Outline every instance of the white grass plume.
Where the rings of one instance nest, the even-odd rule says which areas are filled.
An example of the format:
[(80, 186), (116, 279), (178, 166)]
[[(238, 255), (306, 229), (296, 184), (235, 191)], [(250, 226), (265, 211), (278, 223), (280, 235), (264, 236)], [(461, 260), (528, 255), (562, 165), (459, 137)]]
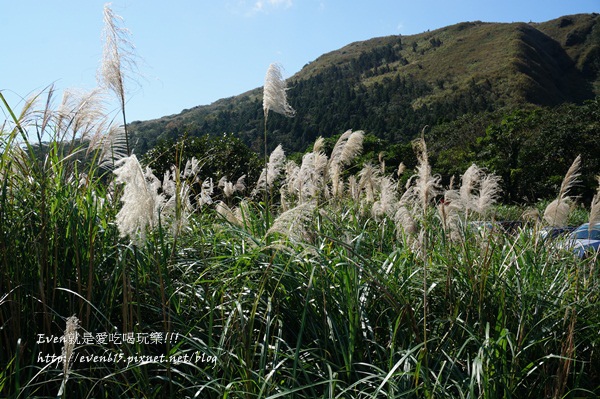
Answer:
[(340, 164), (345, 165), (349, 164), (353, 160), (362, 152), (363, 147), (364, 131), (355, 131), (349, 136), (347, 141), (343, 147), (340, 156), (339, 160)]
[(196, 200), (199, 208), (208, 204), (212, 204), (212, 196), (214, 192), (214, 186), (212, 178), (208, 178), (203, 181), (201, 188), (201, 193), (196, 196)]
[(128, 237), (135, 243), (139, 244), (144, 242), (147, 228), (154, 226), (156, 219), (164, 198), (158, 194), (160, 183), (148, 167), (145, 173), (135, 155), (131, 155), (116, 162), (117, 169), (113, 172), (116, 176), (115, 182), (125, 184), (121, 200), (123, 206), (116, 216), (116, 221), (121, 237)]
[[(437, 206), (438, 215), (442, 223), (442, 227), (447, 238), (455, 242), (459, 241), (463, 237), (460, 233), (460, 219), (458, 209), (458, 207), (451, 202), (446, 195), (450, 192), (446, 190), (445, 195), (445, 201), (440, 202)], [(457, 191), (452, 191), (455, 193)]]
[(73, 354), (78, 337), (79, 319), (74, 315), (66, 319), (66, 326), (63, 337), (63, 346), (61, 356), (63, 363), (63, 378), (57, 397), (61, 397), (64, 393), (69, 376), (72, 363)]
[(262, 190), (270, 190), (274, 183), (280, 175), (282, 171), (286, 161), (286, 160), (284, 151), (280, 143), (270, 155), (266, 168), (264, 168), (257, 182), (252, 194), (255, 195)]
[(316, 153), (322, 152), (324, 147), (324, 138), (321, 136), (319, 136), (315, 141), (315, 142), (313, 145), (313, 152)]
[(277, 63), (273, 63), (269, 67), (266, 74), (263, 92), (263, 109), (265, 117), (265, 123), (268, 116), (269, 110), (283, 115), (287, 117), (293, 117), (295, 114), (295, 110), (288, 104), (286, 90), (286, 83), (282, 76), (282, 69), (281, 65)]
[(293, 198), (297, 200), (299, 196), (299, 192), (301, 188), (302, 183), (299, 177), (300, 168), (295, 161), (289, 159), (286, 163), (284, 168), (285, 172), (285, 181), (281, 189), (282, 195), (288, 198)]
[(111, 3), (105, 3), (103, 16), (104, 22), (103, 37), (104, 45), (102, 61), (97, 78), (100, 86), (106, 88), (114, 93), (120, 104), (126, 136), (127, 144), (127, 153), (130, 154), (130, 148), (127, 136), (127, 125), (125, 113), (125, 82), (128, 73), (133, 72), (136, 66), (135, 57), (135, 49), (130, 38), (130, 31), (122, 26), (123, 18), (112, 11)]
[(581, 157), (579, 154), (574, 161), (563, 179), (559, 192), (558, 197), (547, 206), (544, 212), (543, 219), (550, 225), (555, 226), (559, 226), (567, 224), (571, 206), (571, 199), (568, 192), (577, 184), (580, 174), (579, 170), (581, 165)]
[(334, 197), (342, 194), (343, 190), (343, 182), (340, 181), (343, 166), (348, 164), (357, 156), (362, 152), (362, 147), (364, 135), (364, 131), (356, 131), (348, 130), (342, 134), (336, 143), (329, 159), (329, 175), (332, 185), (332, 193)]
[(229, 206), (222, 201), (215, 202), (215, 211), (230, 223), (238, 226), (242, 226), (242, 221), (229, 207)]
[(274, 220), (273, 224), (268, 230), (267, 234), (278, 233), (287, 237), (292, 241), (297, 242), (308, 241), (309, 233), (308, 225), (311, 221), (317, 204), (313, 202), (308, 202), (299, 205), (282, 213)]
[(358, 202), (360, 201), (361, 192), (359, 183), (356, 176), (355, 175), (351, 175), (348, 179), (348, 190), (350, 197), (353, 201)]
[(596, 224), (600, 223), (600, 176), (597, 176), (598, 186), (597, 191), (592, 200), (590, 208), (589, 221), (588, 219), (589, 225), (589, 231), (591, 234), (591, 231)]
[(414, 182), (412, 188), (416, 202), (415, 203), (422, 211), (423, 215), (425, 214), (430, 203), (439, 192), (441, 188), (440, 182), (441, 180), (440, 176), (433, 176), (431, 173), (431, 167), (429, 163), (426, 143), (423, 137), (422, 137), (412, 142), (417, 156), (418, 165), (417, 166), (417, 173), (411, 177), (407, 183), (408, 186)]
[(380, 166), (379, 165), (382, 174), (385, 174), (385, 151), (384, 153), (383, 151), (378, 154), (378, 158)]
[(358, 183), (359, 185), (359, 189), (365, 193), (365, 199), (367, 203), (373, 203), (375, 200), (375, 194), (378, 184), (378, 182), (381, 176), (379, 169), (371, 164), (366, 163), (358, 174), (359, 179)]
[(401, 162), (398, 167), (397, 171), (396, 171), (398, 178), (403, 175), (406, 169), (405, 163)]
[(246, 175), (243, 175), (234, 183), (228, 180), (226, 176), (224, 176), (220, 179), (218, 183), (218, 187), (222, 189), (223, 193), (226, 198), (230, 198), (236, 192), (245, 190), (245, 184), (244, 182)]
[(482, 178), (483, 172), (477, 165), (473, 163), (463, 174), (461, 180), (461, 185), (459, 191), (459, 200), (463, 207), (466, 213), (473, 208), (474, 202), (474, 192), (479, 183), (481, 178)]
[[(180, 173), (179, 169), (173, 166), (170, 171), (167, 171), (164, 176), (162, 186), (163, 200), (159, 210), (162, 226), (169, 226), (173, 235), (179, 235), (187, 225), (190, 216), (194, 210), (194, 208), (190, 200), (191, 194), (191, 186), (185, 178), (185, 171)], [(195, 180), (191, 179), (192, 183)]]
[(394, 220), (398, 237), (399, 239), (401, 236), (401, 231), (408, 235), (415, 235), (417, 232), (417, 225), (412, 215), (407, 206), (400, 204), (402, 205), (398, 206), (394, 215)]
[(382, 176), (379, 180), (379, 186), (380, 198), (372, 205), (372, 213), (374, 217), (380, 218), (386, 216), (394, 217), (398, 200), (396, 190), (396, 185), (390, 176)]
[(543, 219), (548, 225), (553, 226), (563, 226), (567, 224), (571, 208), (571, 203), (569, 199), (565, 198), (566, 199), (557, 199), (553, 200), (550, 204), (548, 204), (544, 212)]
[(93, 136), (103, 132), (107, 123), (107, 119), (105, 111), (105, 99), (101, 90), (97, 89), (86, 91), (70, 89), (63, 92), (63, 100), (57, 111), (56, 131), (61, 133), (64, 136), (70, 135), (72, 139), (88, 140)]
[(578, 183), (578, 179), (581, 175), (580, 171), (581, 163), (581, 155), (578, 155), (568, 170), (561, 184), (561, 185), (558, 197), (561, 199), (567, 198), (570, 190)]
[(314, 199), (321, 195), (323, 189), (325, 184), (325, 175), (328, 162), (326, 155), (321, 152), (311, 152), (304, 155), (302, 159), (302, 163), (299, 169), (297, 178), (300, 184), (299, 189), (299, 197), (301, 202), (305, 202)]
[(500, 183), (500, 177), (492, 174), (488, 174), (483, 177), (480, 182), (478, 195), (474, 198), (474, 210), (481, 215), (484, 215), (496, 202), (501, 192)]

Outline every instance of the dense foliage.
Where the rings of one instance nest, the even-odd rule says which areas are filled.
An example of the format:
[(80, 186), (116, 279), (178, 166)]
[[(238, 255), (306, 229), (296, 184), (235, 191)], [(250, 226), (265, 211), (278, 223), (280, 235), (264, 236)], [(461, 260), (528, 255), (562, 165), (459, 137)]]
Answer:
[(572, 161), (579, 155), (585, 160), (582, 171), (583, 177), (578, 193), (585, 202), (589, 201), (595, 189), (595, 176), (600, 168), (600, 143), (599, 139), (600, 125), (600, 97), (579, 106), (568, 103), (556, 108), (532, 107), (482, 115), (468, 115), (453, 122), (433, 128), (431, 134), (433, 160), (436, 170), (445, 176), (457, 176), (473, 162), (485, 167), (502, 177), (505, 201), (513, 203), (535, 202), (541, 199), (547, 199), (553, 196)]

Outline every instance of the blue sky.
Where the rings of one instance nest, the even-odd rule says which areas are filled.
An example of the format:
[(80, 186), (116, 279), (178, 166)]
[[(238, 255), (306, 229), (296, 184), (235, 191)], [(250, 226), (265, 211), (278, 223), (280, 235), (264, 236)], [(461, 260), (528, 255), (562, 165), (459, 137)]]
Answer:
[[(113, 12), (123, 17), (136, 49), (138, 69), (134, 78), (126, 82), (128, 121), (146, 120), (177, 113), (184, 109), (206, 104), (262, 86), (267, 68), (272, 61), (282, 63), (285, 77), (289, 77), (319, 56), (353, 42), (380, 36), (399, 34), (411, 35), (465, 21), (506, 22), (542, 22), (568, 14), (600, 12), (600, 0), (523, 0), (519, 1), (453, 0), (408, 1), (402, 0), (182, 0), (170, 1), (142, 0), (112, 0)], [(52, 84), (60, 91), (73, 88), (90, 90), (96, 86), (96, 74), (102, 54), (101, 30), (104, 1), (85, 0), (0, 0), (0, 89), (15, 109), (20, 109), (21, 99)]]

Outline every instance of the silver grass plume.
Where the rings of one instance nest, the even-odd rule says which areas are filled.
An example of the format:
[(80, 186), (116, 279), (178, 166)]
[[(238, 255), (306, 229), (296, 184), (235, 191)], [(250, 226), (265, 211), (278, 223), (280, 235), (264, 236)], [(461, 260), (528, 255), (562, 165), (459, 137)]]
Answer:
[(468, 217), (468, 213), (474, 206), (474, 195), (473, 193), (478, 185), (483, 173), (477, 165), (473, 163), (463, 174), (461, 180), (461, 185), (459, 191), (459, 196), (458, 200), (464, 209), (466, 217)]
[(182, 178), (195, 180), (196, 179), (199, 172), (200, 172), (201, 166), (197, 158), (193, 157), (192, 158), (187, 160), (184, 169), (182, 176)]
[(269, 160), (266, 166), (263, 170), (261, 174), (254, 190), (252, 194), (255, 195), (260, 191), (263, 190), (269, 191), (279, 176), (285, 164), (286, 160), (285, 154), (280, 143), (270, 155)]
[(194, 210), (190, 200), (191, 192), (191, 187), (186, 178), (189, 178), (192, 183), (195, 179), (195, 175), (187, 176), (185, 170), (181, 172), (178, 167), (172, 166), (170, 171), (165, 172), (162, 185), (162, 191), (164, 195), (163, 201), (159, 210), (162, 224), (166, 226), (170, 226), (171, 231), (174, 236), (179, 234), (187, 225), (189, 217)]
[(287, 103), (286, 83), (282, 76), (282, 68), (280, 64), (276, 63), (272, 63), (269, 67), (266, 74), (263, 92), (263, 108), (265, 119), (265, 125), (269, 110), (283, 115), (287, 117), (293, 117), (295, 114), (295, 110)]
[(478, 194), (475, 199), (474, 204), (474, 210), (481, 215), (485, 214), (497, 200), (501, 192), (500, 183), (500, 177), (492, 174), (487, 174), (480, 181)]
[(103, 12), (104, 28), (102, 34), (104, 44), (102, 62), (98, 74), (98, 81), (101, 87), (104, 87), (113, 92), (117, 98), (120, 104), (125, 132), (127, 154), (131, 154), (129, 143), (125, 110), (125, 88), (124, 83), (126, 79), (126, 74), (135, 70), (135, 49), (130, 38), (130, 31), (122, 26), (123, 21), (122, 17), (114, 13), (111, 8), (111, 3), (105, 3)]
[(214, 186), (212, 178), (208, 178), (203, 181), (201, 188), (201, 193), (196, 196), (196, 200), (199, 208), (204, 205), (208, 205), (212, 204), (212, 196), (214, 192)]
[(319, 153), (323, 151), (324, 145), (324, 138), (321, 136), (319, 136), (315, 141), (315, 142), (313, 145), (313, 152), (315, 153)]
[(399, 165), (396, 173), (397, 173), (398, 178), (405, 172), (406, 168), (405, 164), (402, 161)]
[(523, 220), (536, 224), (540, 222), (541, 218), (539, 210), (535, 208), (531, 207), (524, 210), (521, 216)]
[(226, 198), (230, 198), (235, 192), (244, 190), (245, 186), (244, 182), (246, 175), (243, 175), (234, 183), (228, 180), (226, 176), (224, 176), (220, 179), (218, 183), (218, 187), (222, 189), (223, 193)]
[(79, 319), (74, 315), (66, 319), (66, 326), (63, 337), (63, 345), (61, 357), (63, 362), (63, 380), (59, 391), (57, 395), (58, 397), (62, 396), (68, 379), (71, 367), (71, 362), (73, 354), (78, 337)]
[(99, 132), (91, 138), (88, 148), (88, 154), (94, 151), (99, 151), (98, 156), (98, 162), (99, 166), (108, 169), (116, 167), (116, 162), (128, 156), (127, 151), (127, 141), (124, 127), (114, 124), (108, 128), (108, 132)]
[(414, 180), (414, 184), (412, 187), (416, 202), (414, 203), (419, 206), (424, 216), (430, 203), (440, 190), (440, 176), (432, 176), (431, 169), (428, 158), (427, 146), (423, 137), (421, 137), (412, 142), (416, 152), (418, 164), (417, 167), (417, 174), (411, 177), (407, 183), (407, 185), (411, 184)]
[(234, 185), (234, 190), (237, 191), (243, 191), (247, 188), (246, 187), (245, 183), (246, 175), (244, 174), (237, 179), (235, 184)]
[(299, 189), (299, 198), (300, 202), (305, 202), (317, 198), (322, 192), (325, 185), (325, 177), (328, 161), (327, 156), (321, 151), (308, 153), (303, 156), (301, 165), (298, 172), (298, 180), (300, 184)]
[(411, 213), (405, 204), (401, 204), (397, 209), (393, 217), (396, 227), (397, 234), (397, 238), (400, 239), (401, 237), (401, 231), (408, 235), (412, 236), (417, 233), (417, 225)]
[(588, 229), (590, 234), (593, 228), (596, 224), (600, 223), (600, 176), (597, 176), (598, 186), (597, 191), (592, 200), (590, 209), (589, 220), (588, 219), (589, 225)]
[(452, 188), (453, 184), (451, 180), (450, 188), (444, 191), (444, 199), (438, 204), (437, 208), (439, 217), (442, 222), (442, 227), (447, 237), (448, 237), (453, 241), (459, 241), (461, 237), (460, 230), (460, 220), (459, 213), (464, 210), (464, 206), (461, 200), (461, 196), (460, 191)]
[(544, 212), (543, 219), (550, 225), (558, 226), (566, 224), (570, 210), (570, 199), (569, 192), (578, 181), (580, 174), (579, 170), (581, 165), (581, 157), (579, 154), (574, 161), (563, 179), (559, 192), (558, 197), (547, 206)]
[(343, 166), (348, 164), (357, 156), (362, 152), (362, 148), (364, 135), (364, 131), (356, 131), (348, 130), (342, 134), (336, 143), (332, 151), (329, 161), (329, 176), (332, 183), (332, 193), (334, 197), (342, 195), (343, 190), (343, 184), (340, 180)]
[(164, 198), (157, 193), (160, 186), (160, 181), (154, 176), (148, 167), (145, 173), (135, 155), (131, 155), (116, 162), (117, 169), (113, 172), (116, 176), (115, 182), (125, 184), (121, 200), (123, 206), (116, 216), (116, 221), (121, 237), (129, 237), (134, 243), (139, 244), (144, 243), (147, 228), (153, 227)]
[(250, 216), (250, 209), (248, 203), (245, 199), (242, 199), (238, 205), (238, 206), (233, 209), (233, 212), (235, 216), (241, 223), (245, 225), (247, 220)]
[(461, 240), (462, 237), (460, 228), (461, 224), (461, 220), (457, 211), (457, 207), (450, 202), (444, 201), (437, 204), (438, 214), (439, 217), (442, 222), (442, 227), (446, 236), (452, 241), (456, 242)]
[(291, 207), (289, 202), (288, 201), (288, 196), (286, 187), (285, 186), (280, 187), (279, 194), (280, 192), (280, 212), (284, 212), (290, 209)]
[(351, 175), (348, 179), (348, 189), (350, 196), (350, 197), (354, 202), (358, 202), (360, 199), (361, 190), (360, 189), (359, 183), (356, 176), (355, 175)]
[(354, 131), (349, 137), (342, 150), (339, 161), (343, 165), (347, 165), (358, 156), (362, 151), (363, 147), (364, 131)]
[(365, 195), (365, 199), (367, 203), (373, 203), (375, 200), (375, 193), (378, 183), (380, 177), (380, 173), (379, 169), (373, 166), (372, 164), (366, 163), (358, 174), (359, 180), (358, 182), (360, 191), (364, 191)]
[(397, 186), (399, 193), (401, 190), (401, 177), (404, 173), (406, 169), (405, 163), (401, 162), (398, 167), (397, 171), (396, 172), (398, 180), (397, 183), (398, 188)]
[(283, 235), (292, 241), (296, 242), (300, 242), (308, 240), (309, 234), (308, 225), (312, 219), (317, 204), (313, 202), (308, 202), (299, 205), (282, 213), (274, 220), (273, 224), (268, 230), (267, 234), (278, 233)]
[(224, 197), (230, 198), (235, 192), (236, 191), (235, 186), (233, 182), (226, 181), (223, 186), (222, 188), (223, 190), (223, 194), (226, 196)]
[(104, 104), (104, 98), (101, 90), (97, 89), (86, 91), (71, 89), (64, 92), (62, 102), (57, 111), (56, 131), (62, 133), (63, 137), (69, 134), (73, 140), (78, 137), (81, 141), (88, 140), (95, 135), (100, 134), (104, 131), (107, 121)]
[(382, 174), (385, 174), (385, 152), (381, 151), (378, 155), (379, 162), (380, 166), (380, 170)]
[(268, 149), (267, 134), (267, 123), (269, 111), (273, 111), (281, 114), (287, 117), (293, 117), (296, 111), (287, 103), (286, 83), (282, 76), (281, 65), (277, 63), (272, 63), (268, 69), (265, 78), (265, 83), (263, 89), (264, 132), (264, 155), (265, 161), (264, 178), (259, 179), (259, 184), (253, 193), (253, 195), (260, 190), (260, 184), (264, 184), (264, 190), (263, 195), (265, 206), (265, 222), (267, 226), (270, 224), (269, 210), (270, 194), (271, 195), (269, 182), (276, 180), (270, 176), (269, 163), (271, 163), (267, 158)]
[(381, 218), (385, 216), (394, 217), (398, 200), (396, 190), (396, 185), (390, 176), (382, 176), (379, 180), (379, 194), (380, 192), (379, 200), (374, 203), (372, 207), (372, 213), (374, 217)]
[(215, 209), (219, 215), (220, 215), (226, 220), (230, 223), (242, 227), (242, 221), (229, 207), (229, 206), (222, 201), (218, 201), (215, 205)]
[(286, 204), (288, 199), (297, 200), (299, 196), (299, 192), (301, 188), (301, 182), (299, 178), (299, 174), (300, 168), (294, 160), (288, 160), (285, 164), (284, 171), (285, 169), (285, 181), (283, 185), (280, 190), (282, 197), (282, 201), (286, 200)]

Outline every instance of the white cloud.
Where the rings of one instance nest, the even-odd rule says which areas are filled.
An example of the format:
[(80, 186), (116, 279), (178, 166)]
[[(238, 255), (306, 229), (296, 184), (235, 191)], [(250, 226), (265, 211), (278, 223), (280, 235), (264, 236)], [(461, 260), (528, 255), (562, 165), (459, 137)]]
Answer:
[(253, 11), (266, 11), (270, 8), (290, 8), (293, 4), (293, 0), (257, 0), (254, 6)]

